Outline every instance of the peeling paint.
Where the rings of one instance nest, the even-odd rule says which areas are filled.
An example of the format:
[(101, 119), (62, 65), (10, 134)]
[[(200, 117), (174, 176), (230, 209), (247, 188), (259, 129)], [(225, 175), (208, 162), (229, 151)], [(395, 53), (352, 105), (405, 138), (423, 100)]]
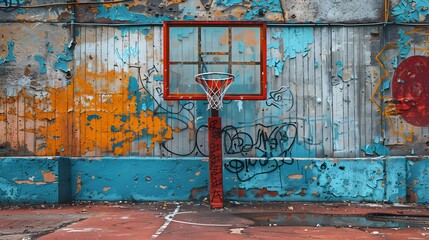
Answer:
[(401, 58), (406, 58), (411, 50), (411, 46), (409, 42), (409, 41), (411, 38), (410, 36), (406, 34), (404, 30), (400, 29), (398, 32), (398, 33), (400, 37), (399, 41), (397, 43), (398, 48), (399, 46), (400, 54)]
[(14, 48), (15, 44), (13, 41), (9, 41), (8, 43), (7, 41), (7, 56), (3, 58), (1, 56), (0, 59), (0, 65), (6, 63), (4, 62), (9, 62), (17, 60), (16, 59), (16, 58), (13, 52), (14, 52)]
[(65, 44), (64, 47), (63, 53), (58, 53), (57, 56), (57, 61), (55, 64), (55, 69), (60, 70), (67, 73), (68, 72), (70, 72), (70, 69), (67, 64), (68, 62), (72, 61), (73, 57), (73, 51), (69, 48), (67, 44)]
[(40, 74), (46, 74), (47, 71), (46, 66), (46, 60), (42, 57), (40, 55), (36, 55), (34, 58), (39, 64), (39, 68)]
[(293, 175), (289, 175), (288, 178), (291, 179), (302, 179), (303, 175), (302, 177), (302, 174), (291, 174)]
[(123, 21), (135, 23), (161, 23), (162, 21), (169, 20), (170, 18), (164, 15), (163, 16), (155, 17), (149, 17), (145, 15), (132, 12), (127, 8), (125, 4), (120, 4), (122, 5), (113, 6), (108, 8), (104, 5), (100, 5), (97, 7), (98, 13), (96, 17), (98, 18), (102, 18), (111, 19), (109, 20), (113, 22), (116, 21)]
[(48, 182), (50, 183), (58, 181), (55, 179), (57, 179), (57, 175), (55, 174), (51, 171), (49, 171), (41, 170), (41, 172), (43, 176), (44, 182)]

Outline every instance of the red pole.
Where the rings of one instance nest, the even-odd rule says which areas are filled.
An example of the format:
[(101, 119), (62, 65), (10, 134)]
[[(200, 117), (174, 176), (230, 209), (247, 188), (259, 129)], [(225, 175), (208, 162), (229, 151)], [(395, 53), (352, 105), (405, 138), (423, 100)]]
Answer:
[(212, 117), (208, 118), (209, 140), (209, 165), (210, 183), (209, 187), (210, 193), (210, 204), (212, 208), (223, 208), (223, 179), (222, 172), (223, 168), (222, 145), (222, 138), (221, 119), (218, 115), (218, 110), (212, 110)]

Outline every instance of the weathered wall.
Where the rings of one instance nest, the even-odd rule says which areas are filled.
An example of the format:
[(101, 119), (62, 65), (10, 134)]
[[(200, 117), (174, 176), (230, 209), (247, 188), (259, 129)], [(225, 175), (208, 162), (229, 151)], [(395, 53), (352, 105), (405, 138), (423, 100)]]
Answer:
[[(429, 143), (429, 83), (427, 79), (427, 35), (429, 28), (425, 25), (429, 7), (425, 1), (362, 1), (357, 2), (304, 0), (284, 1), (148, 1), (120, 1), (113, 3), (78, 3), (8, 0), (0, 3), (0, 139), (0, 156), (68, 156), (88, 158), (94, 157), (135, 156), (159, 160), (164, 158), (207, 157), (207, 113), (205, 101), (164, 101), (162, 97), (163, 82), (162, 55), (162, 22), (168, 20), (260, 20), (269, 23), (267, 34), (268, 98), (264, 101), (226, 101), (222, 112), (224, 153), (225, 157), (240, 159), (256, 158), (263, 162), (272, 157), (310, 158), (348, 158), (357, 160), (367, 157), (387, 156), (428, 155)], [(421, 181), (427, 176), (416, 167), (408, 169), (418, 175), (407, 176), (407, 181)], [(262, 189), (277, 174), (271, 173), (256, 186)], [(302, 188), (321, 191), (305, 182), (298, 182)], [(277, 186), (272, 186), (268, 190), (288, 195)], [(386, 171), (400, 171), (395, 167), (386, 167)], [(426, 165), (424, 160), (412, 166)], [(79, 174), (70, 170), (74, 178)], [(356, 168), (358, 173), (365, 168)], [(362, 194), (359, 199), (367, 200)], [(126, 157), (117, 161), (127, 161)]]
[[(83, 200), (114, 201), (122, 200), (133, 201), (180, 200), (201, 200), (207, 197), (209, 176), (207, 159), (195, 158), (176, 158), (167, 159), (129, 157), (119, 158), (0, 158), (0, 203), (55, 203), (73, 200), (79, 201)], [(347, 201), (410, 203), (429, 203), (429, 189), (428, 178), (429, 158), (385, 157), (372, 158), (343, 159), (279, 158), (275, 159), (231, 158), (224, 160), (224, 191), (226, 200), (251, 201), (322, 201), (326, 202)]]

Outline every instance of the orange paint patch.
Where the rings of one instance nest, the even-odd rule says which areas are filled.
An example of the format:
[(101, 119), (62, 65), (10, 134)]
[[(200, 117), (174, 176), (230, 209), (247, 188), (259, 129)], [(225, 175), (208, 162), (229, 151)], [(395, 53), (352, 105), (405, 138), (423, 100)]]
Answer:
[(104, 186), (103, 191), (106, 192), (112, 188), (110, 187), (105, 187)]
[(43, 170), (41, 170), (41, 172), (43, 176), (45, 182), (56, 182), (57, 174), (56, 176), (53, 172), (52, 174), (52, 171), (47, 172)]
[(256, 37), (257, 34), (255, 30), (246, 30), (243, 34), (234, 36), (234, 41), (244, 41), (244, 45), (246, 46), (250, 46), (254, 47), (258, 46), (258, 44), (257, 40), (259, 40), (260, 39)]
[(299, 174), (293, 174), (288, 176), (289, 179), (293, 179), (297, 180), (302, 179), (303, 175)]
[[(111, 154), (118, 155), (127, 155), (131, 151), (132, 143), (137, 140), (148, 139), (146, 154), (151, 153), (157, 144), (172, 138), (172, 128), (168, 126), (165, 116), (157, 116), (150, 110), (145, 111), (137, 109), (137, 98), (144, 92), (130, 92), (127, 87), (129, 83), (129, 77), (126, 73), (110, 71), (96, 73), (88, 71), (85, 66), (78, 66), (75, 71), (75, 75), (71, 84), (64, 87), (45, 89), (46, 95), (36, 99), (28, 94), (23, 89), (18, 96), (24, 98), (26, 112), (22, 118), (36, 122), (35, 129), (28, 128), (24, 131), (35, 133), (38, 140), (35, 155), (63, 155), (70, 156), (107, 155)], [(3, 99), (11, 104), (17, 101), (18, 97)], [(5, 119), (5, 115), (0, 115), (0, 120)]]

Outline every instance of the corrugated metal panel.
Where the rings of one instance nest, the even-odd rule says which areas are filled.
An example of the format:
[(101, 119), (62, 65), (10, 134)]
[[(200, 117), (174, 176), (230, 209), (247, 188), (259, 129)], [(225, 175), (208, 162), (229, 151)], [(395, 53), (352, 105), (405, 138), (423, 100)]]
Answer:
[[(1, 26), (5, 31), (16, 32), (14, 54), (16, 60), (1, 64), (2, 84), (8, 87), (1, 89), (0, 120), (0, 144), (5, 145), (2, 155), (13, 154), (95, 156), (125, 155), (170, 157), (168, 156), (198, 156), (207, 155), (207, 104), (203, 101), (163, 101), (162, 96), (163, 77), (162, 60), (162, 30), (161, 26), (120, 28), (87, 26), (78, 27), (77, 43), (72, 61), (65, 62), (66, 67), (73, 70), (72, 79), (68, 79), (59, 59), (70, 57), (67, 48), (70, 37), (53, 34), (58, 27), (36, 24), (19, 31), (14, 24)], [(269, 27), (268, 32), (268, 98), (264, 101), (225, 101), (224, 109), (221, 113), (224, 129), (224, 149), (226, 157), (274, 157), (281, 156), (304, 157), (352, 157), (389, 154), (383, 147), (385, 143), (393, 155), (416, 154), (426, 154), (429, 128), (412, 126), (395, 111), (390, 86), (386, 81), (392, 78), (395, 66), (411, 55), (423, 55), (427, 53), (426, 28), (391, 28), (387, 44), (383, 42), (385, 30), (382, 26), (356, 27)], [(23, 33), (34, 27), (41, 32), (32, 33), (34, 38), (45, 39), (47, 33), (53, 40), (26, 46), (27, 36)], [(411, 51), (401, 58), (400, 53), (404, 50), (398, 47), (402, 35), (396, 38), (391, 36), (403, 29), (403, 36), (410, 36), (413, 41), (402, 41), (410, 45)], [(40, 55), (46, 62), (40, 60), (35, 60), (34, 55)], [(53, 50), (47, 50), (49, 44), (55, 45)], [(5, 41), (12, 39), (8, 33)], [(2, 43), (3, 48), (8, 49), (7, 44)], [(30, 49), (38, 49), (32, 55)], [(28, 83), (35, 80), (38, 85)]]

